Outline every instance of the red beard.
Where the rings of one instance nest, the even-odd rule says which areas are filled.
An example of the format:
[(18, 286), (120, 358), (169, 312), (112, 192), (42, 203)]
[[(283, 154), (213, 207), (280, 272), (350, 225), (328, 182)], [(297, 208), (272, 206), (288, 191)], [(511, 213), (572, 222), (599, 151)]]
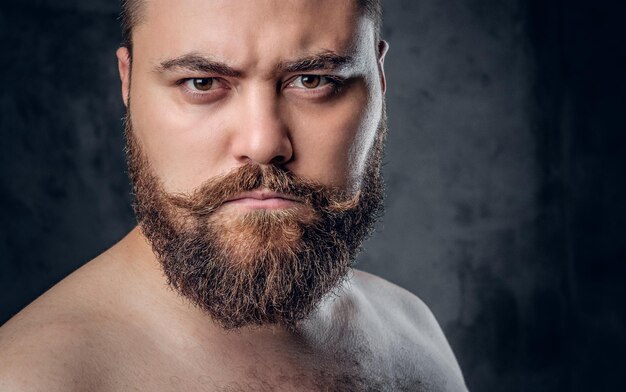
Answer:
[[(304, 180), (274, 165), (262, 166), (250, 164), (240, 167), (224, 176), (211, 179), (190, 195), (172, 195), (167, 193), (159, 180), (153, 173), (134, 135), (129, 114), (125, 126), (129, 172), (135, 194), (134, 210), (142, 230), (152, 247), (172, 288), (208, 314), (224, 328), (236, 328), (248, 325), (279, 324), (292, 327), (311, 313), (325, 296), (344, 279), (363, 242), (370, 234), (383, 205), (383, 185), (380, 173), (382, 147), (386, 131), (384, 115), (360, 190), (353, 194)], [(256, 189), (265, 189), (287, 195), (299, 201), (293, 208), (233, 213), (219, 206), (240, 193)]]

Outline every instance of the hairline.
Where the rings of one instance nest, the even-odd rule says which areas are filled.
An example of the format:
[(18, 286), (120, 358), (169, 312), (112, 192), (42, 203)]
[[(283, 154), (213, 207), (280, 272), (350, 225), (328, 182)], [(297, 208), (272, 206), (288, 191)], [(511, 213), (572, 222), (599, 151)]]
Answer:
[[(119, 18), (121, 23), (122, 31), (122, 41), (121, 46), (128, 49), (130, 58), (132, 59), (133, 46), (132, 35), (133, 29), (141, 23), (145, 17), (145, 4), (146, 0), (120, 0), (121, 10)], [(363, 15), (369, 18), (374, 24), (375, 41), (377, 44), (380, 39), (380, 35), (382, 20), (380, 5), (380, 0), (354, 0)]]

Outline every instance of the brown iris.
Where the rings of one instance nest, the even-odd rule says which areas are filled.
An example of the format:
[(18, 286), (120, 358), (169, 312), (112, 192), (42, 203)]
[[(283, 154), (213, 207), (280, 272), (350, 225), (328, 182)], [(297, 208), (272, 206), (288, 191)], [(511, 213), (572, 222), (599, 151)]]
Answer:
[(301, 82), (303, 86), (310, 89), (318, 87), (322, 78), (318, 75), (304, 75), (302, 76), (301, 77)]
[(206, 91), (210, 90), (212, 86), (213, 80), (212, 78), (197, 78), (192, 80), (192, 81), (194, 88), (200, 91)]

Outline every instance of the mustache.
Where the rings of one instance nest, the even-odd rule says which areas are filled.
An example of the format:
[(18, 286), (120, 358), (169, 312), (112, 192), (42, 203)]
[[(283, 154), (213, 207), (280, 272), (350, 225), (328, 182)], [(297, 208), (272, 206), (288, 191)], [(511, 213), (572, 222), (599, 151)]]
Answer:
[(170, 194), (165, 197), (174, 206), (180, 209), (186, 210), (189, 214), (200, 217), (210, 214), (227, 201), (242, 193), (262, 189), (283, 194), (315, 209), (325, 209), (331, 212), (343, 211), (355, 207), (358, 203), (360, 191), (351, 196), (339, 187), (328, 186), (312, 181), (306, 180), (276, 165), (261, 166), (257, 164), (248, 163), (225, 174), (210, 179), (195, 190), (190, 194)]

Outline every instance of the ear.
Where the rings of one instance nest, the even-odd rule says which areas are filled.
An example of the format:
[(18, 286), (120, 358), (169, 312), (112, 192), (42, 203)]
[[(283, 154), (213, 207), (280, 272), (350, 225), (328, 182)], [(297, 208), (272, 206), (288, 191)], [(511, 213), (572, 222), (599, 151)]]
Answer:
[(121, 83), (121, 89), (123, 101), (125, 106), (128, 107), (129, 96), (130, 92), (130, 81), (131, 63), (130, 54), (128, 48), (124, 47), (120, 47), (116, 52), (116, 54), (118, 61), (118, 69), (120, 77)]
[(386, 90), (386, 80), (384, 70), (384, 60), (389, 47), (388, 41), (382, 40), (378, 44), (378, 64), (379, 72), (381, 87), (383, 95), (385, 94)]
[(386, 80), (384, 70), (384, 60), (389, 48), (388, 42), (384, 40), (380, 40), (378, 44), (378, 64), (381, 87), (383, 95), (384, 95), (386, 91)]

